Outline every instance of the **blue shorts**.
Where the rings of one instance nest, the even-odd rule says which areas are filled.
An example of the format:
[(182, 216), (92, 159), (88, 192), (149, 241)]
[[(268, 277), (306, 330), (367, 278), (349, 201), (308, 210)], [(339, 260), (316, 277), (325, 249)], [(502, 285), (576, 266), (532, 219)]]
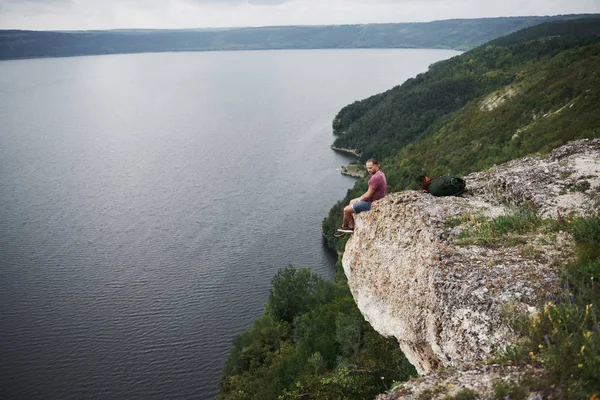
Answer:
[(352, 205), (352, 207), (355, 213), (359, 213), (365, 211), (369, 211), (371, 208), (371, 202), (369, 201), (360, 200)]

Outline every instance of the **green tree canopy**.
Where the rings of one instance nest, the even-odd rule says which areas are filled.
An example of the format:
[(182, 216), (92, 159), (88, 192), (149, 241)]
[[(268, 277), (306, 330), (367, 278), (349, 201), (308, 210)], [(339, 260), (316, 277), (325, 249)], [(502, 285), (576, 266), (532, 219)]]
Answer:
[(266, 306), (267, 313), (280, 320), (288, 322), (292, 322), (295, 317), (312, 309), (318, 305), (327, 301), (332, 296), (327, 292), (330, 285), (319, 276), (307, 269), (297, 269), (290, 265), (278, 272), (272, 280), (272, 286)]

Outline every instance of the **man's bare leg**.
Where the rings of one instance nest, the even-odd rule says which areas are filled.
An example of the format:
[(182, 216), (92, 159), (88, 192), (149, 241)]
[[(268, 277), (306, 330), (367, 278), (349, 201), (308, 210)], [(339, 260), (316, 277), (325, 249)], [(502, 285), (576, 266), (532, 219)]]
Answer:
[(354, 219), (353, 214), (354, 216), (354, 210), (352, 206), (353, 205), (349, 205), (344, 208), (343, 221), (342, 227), (348, 227), (352, 229), (354, 228)]

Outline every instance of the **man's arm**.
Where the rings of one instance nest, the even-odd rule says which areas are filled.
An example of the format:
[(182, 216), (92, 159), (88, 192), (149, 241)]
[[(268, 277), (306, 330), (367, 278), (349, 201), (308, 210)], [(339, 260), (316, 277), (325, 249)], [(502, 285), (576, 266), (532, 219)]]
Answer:
[(362, 195), (358, 198), (356, 198), (350, 201), (350, 203), (351, 205), (359, 201), (364, 200), (369, 200), (374, 193), (375, 191), (373, 188), (369, 187), (369, 189)]

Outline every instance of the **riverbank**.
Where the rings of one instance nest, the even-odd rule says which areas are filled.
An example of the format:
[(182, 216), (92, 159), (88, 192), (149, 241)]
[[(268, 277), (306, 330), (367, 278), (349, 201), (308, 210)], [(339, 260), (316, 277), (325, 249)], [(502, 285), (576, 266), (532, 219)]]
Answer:
[(360, 168), (358, 164), (349, 164), (336, 169), (343, 175), (345, 175), (350, 176), (356, 178), (364, 178), (366, 175), (366, 171), (365, 171), (361, 169)]
[(332, 145), (330, 148), (335, 151), (343, 153), (352, 155), (356, 157), (360, 157), (360, 154), (354, 149), (342, 148), (336, 147)]

